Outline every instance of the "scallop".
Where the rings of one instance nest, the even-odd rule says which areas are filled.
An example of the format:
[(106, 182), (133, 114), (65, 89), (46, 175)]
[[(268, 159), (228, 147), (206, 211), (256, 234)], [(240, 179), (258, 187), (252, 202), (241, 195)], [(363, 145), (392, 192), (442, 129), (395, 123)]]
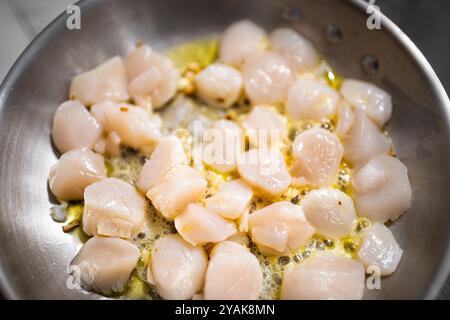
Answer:
[(106, 178), (106, 171), (103, 156), (95, 153), (88, 149), (75, 149), (63, 154), (57, 163), (51, 168), (49, 176), (49, 186), (53, 194), (60, 200), (79, 200), (83, 199), (84, 190), (88, 185)]
[(133, 80), (137, 76), (147, 69), (152, 66), (152, 60), (151, 58), (154, 53), (150, 46), (145, 44), (141, 44), (134, 49), (125, 57), (124, 62), (125, 67), (128, 80), (129, 81)]
[(66, 101), (59, 106), (54, 114), (52, 130), (52, 138), (55, 145), (59, 152), (63, 153), (75, 149), (80, 149), (84, 147), (92, 148), (101, 137), (103, 130), (102, 126), (79, 101)]
[(238, 171), (242, 178), (248, 183), (262, 193), (271, 196), (278, 196), (284, 193), (288, 188), (291, 182), (291, 177), (287, 169), (285, 161), (280, 151), (273, 149), (253, 149), (246, 152), (242, 157), (238, 164)]
[(398, 244), (390, 230), (383, 224), (379, 223), (375, 223), (367, 229), (364, 232), (360, 248), (358, 252), (358, 257), (366, 267), (373, 266), (377, 266), (380, 270), (381, 276), (386, 276), (393, 273), (396, 269), (399, 263), (403, 253), (403, 251)]
[(242, 127), (245, 129), (251, 144), (260, 148), (269, 148), (274, 146), (278, 146), (287, 133), (287, 124), (284, 118), (274, 107), (266, 105), (256, 105), (241, 123)]
[(179, 235), (172, 234), (161, 238), (156, 241), (152, 251), (151, 261), (148, 267), (148, 272), (150, 282), (155, 285), (158, 293), (163, 299), (176, 300), (182, 300), (191, 299), (196, 293), (200, 292), (203, 286), (208, 260), (205, 250), (200, 246), (195, 247), (182, 239)]
[(306, 218), (311, 225), (316, 229), (318, 233), (324, 236), (339, 239), (350, 233), (357, 217), (354, 205), (352, 199), (347, 195), (339, 190), (332, 188), (322, 188), (320, 189), (310, 191), (304, 198), (301, 203)]
[(99, 293), (108, 295), (114, 293), (120, 293), (125, 287), (128, 281), (130, 275), (137, 263), (140, 256), (139, 249), (129, 242), (121, 239), (113, 238), (93, 237), (87, 241), (72, 261), (70, 269), (73, 273), (76, 280), (80, 282), (83, 287), (89, 290), (93, 290)]
[(146, 203), (144, 199), (133, 186), (122, 180), (115, 178), (109, 178), (92, 184), (85, 188), (84, 197), (84, 209), (82, 218), (83, 228), (84, 232), (88, 235), (127, 238), (131, 238), (139, 232), (144, 223), (146, 207)]
[(201, 71), (196, 75), (195, 82), (196, 94), (207, 103), (215, 107), (224, 108), (229, 108), (237, 101), (241, 94), (243, 86), (243, 79), (240, 71), (230, 66), (220, 63), (213, 63)]
[(401, 161), (394, 157), (385, 155), (378, 155), (370, 159), (363, 167), (358, 170), (354, 177), (354, 198), (356, 209), (361, 216), (366, 217), (375, 222), (383, 223), (389, 220), (394, 221), (410, 207), (412, 194), (407, 169)]
[(225, 241), (218, 244), (213, 248), (210, 260), (206, 274), (204, 290), (204, 299), (209, 300), (257, 300), (262, 290), (262, 282), (263, 280), (261, 268), (257, 258), (245, 247), (232, 241)]
[(196, 203), (190, 203), (186, 208), (182, 214), (178, 215), (175, 219), (175, 227), (184, 240), (195, 246), (200, 245), (204, 245), (208, 243), (213, 243), (222, 241), (226, 239), (237, 232), (237, 228), (235, 223), (218, 215), (201, 205)]
[(206, 130), (203, 135), (203, 162), (215, 170), (222, 173), (227, 173), (236, 169), (236, 165), (240, 155), (244, 152), (244, 147), (245, 139), (243, 131), (235, 122), (228, 120), (220, 120), (213, 123), (212, 127)]
[(354, 122), (350, 129), (343, 138), (342, 142), (344, 149), (344, 158), (352, 162), (355, 167), (363, 164), (375, 155), (387, 153), (391, 149), (391, 144), (389, 140), (366, 115), (363, 110), (356, 108), (353, 110), (354, 116)]
[(351, 128), (353, 126), (354, 120), (355, 117), (351, 106), (344, 100), (342, 100), (338, 107), (337, 118), (337, 123), (335, 131), (337, 135), (341, 137), (345, 137), (347, 133)]
[(309, 183), (319, 186), (328, 186), (333, 182), (343, 156), (344, 150), (339, 140), (336, 135), (324, 129), (318, 128), (313, 128), (305, 131), (296, 136), (292, 147), (293, 151), (294, 164), (291, 169), (293, 176), (306, 178)]
[(203, 176), (194, 169), (186, 165), (180, 165), (182, 166), (173, 167), (157, 180), (156, 181), (152, 188), (149, 189), (146, 195), (151, 201), (154, 207), (167, 219), (172, 219), (181, 213), (189, 203), (194, 202), (198, 200), (205, 195), (207, 184), (207, 182)]
[(135, 103), (147, 109), (158, 109), (167, 103), (176, 93), (179, 78), (179, 74), (175, 67), (170, 59), (160, 54), (155, 52), (147, 45), (140, 45), (130, 52), (125, 59), (125, 66), (128, 78), (128, 90)]
[(341, 99), (338, 92), (329, 86), (327, 84), (315, 79), (306, 77), (300, 77), (290, 87), (287, 94), (286, 111), (288, 115), (297, 120), (319, 120), (331, 117), (336, 113), (338, 105)]
[(181, 165), (187, 165), (187, 158), (184, 152), (183, 146), (180, 140), (174, 136), (168, 136), (161, 139), (149, 159), (147, 159), (138, 176), (136, 184), (139, 190), (144, 193), (147, 193), (149, 189), (153, 187), (158, 178), (162, 176), (171, 168)]
[(223, 33), (220, 39), (219, 46), (219, 61), (237, 67), (242, 67), (249, 57), (250, 57), (256, 53), (262, 52), (265, 48), (266, 32), (260, 27), (248, 20), (241, 20), (243, 21), (238, 21), (230, 25)]
[(247, 61), (243, 69), (243, 74), (245, 91), (252, 104), (265, 104), (274, 105), (284, 103), (286, 99), (287, 93), (289, 88), (295, 80), (295, 73), (286, 59), (282, 56), (273, 52), (266, 52), (256, 55)]
[(207, 208), (217, 214), (221, 215), (222, 217), (234, 220), (239, 218), (244, 212), (248, 206), (253, 195), (253, 191), (251, 187), (241, 179), (237, 179), (231, 181), (225, 182), (220, 185), (217, 193), (211, 197), (206, 199), (205, 202)]
[(309, 238), (315, 233), (315, 229), (311, 225), (306, 219), (301, 207), (288, 202), (277, 202), (256, 211), (250, 214), (248, 220), (250, 234), (253, 242), (257, 243), (259, 247), (273, 249), (265, 251), (268, 253), (272, 251), (278, 253), (287, 253), (293, 250), (296, 250), (305, 245)]
[(361, 300), (364, 294), (365, 276), (365, 271), (361, 262), (347, 257), (329, 253), (323, 253), (317, 252), (313, 257), (301, 264), (286, 268), (282, 281), (281, 294), (281, 299), (286, 300)]
[(106, 100), (115, 101), (127, 101), (129, 97), (127, 90), (127, 80), (125, 68), (122, 58), (118, 56), (116, 56), (99, 65), (99, 66), (91, 70), (78, 75), (73, 78), (71, 83), (69, 97), (73, 100), (78, 100), (85, 105), (89, 106)]
[(340, 90), (342, 95), (355, 107), (361, 108), (373, 122), (377, 124), (378, 127), (383, 127), (391, 117), (392, 113), (392, 98), (387, 92), (372, 84), (363, 81), (351, 79), (348, 79), (343, 82)]
[(319, 62), (319, 56), (316, 50), (310, 41), (295, 31), (289, 28), (280, 28), (274, 30), (269, 36), (270, 47), (276, 52), (281, 54), (286, 57), (299, 72), (303, 72), (316, 66)]
[(91, 112), (94, 116), (103, 126), (106, 132), (115, 131), (123, 144), (136, 149), (140, 149), (148, 154), (156, 145), (161, 137), (161, 130), (160, 132), (161, 121), (158, 115), (150, 115), (145, 109), (129, 104), (122, 104), (106, 101), (95, 105), (91, 108)]

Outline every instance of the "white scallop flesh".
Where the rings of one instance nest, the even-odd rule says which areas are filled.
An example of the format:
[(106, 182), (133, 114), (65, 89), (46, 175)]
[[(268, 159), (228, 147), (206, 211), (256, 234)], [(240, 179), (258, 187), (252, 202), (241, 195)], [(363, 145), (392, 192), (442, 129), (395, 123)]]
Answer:
[(249, 20), (243, 20), (231, 24), (223, 33), (220, 38), (219, 47), (219, 61), (237, 67), (242, 67), (249, 57), (250, 57), (256, 53), (262, 52), (265, 48), (266, 31)]
[(325, 253), (317, 252), (316, 254), (304, 262), (300, 264), (286, 268), (282, 281), (281, 292), (281, 300), (361, 300), (364, 294), (365, 278), (365, 271), (361, 262), (347, 257), (330, 253)]
[(162, 176), (158, 178), (152, 188), (149, 189), (146, 195), (151, 201), (154, 207), (167, 219), (173, 219), (183, 211), (189, 203), (194, 202), (198, 200), (205, 195), (207, 184), (206, 179), (198, 172), (194, 169), (186, 165), (181, 165), (170, 169)]
[(75, 149), (63, 154), (55, 165), (51, 168), (49, 176), (49, 186), (53, 194), (60, 200), (79, 200), (83, 199), (84, 190), (88, 185), (106, 178), (106, 170), (103, 156), (95, 153), (88, 149)]
[(273, 52), (267, 52), (256, 55), (247, 61), (243, 69), (243, 73), (245, 92), (253, 105), (260, 104), (279, 104), (285, 102), (287, 94), (289, 88), (295, 80), (295, 73), (286, 59), (282, 56)]
[(131, 273), (135, 267), (140, 256), (140, 252), (138, 248), (126, 240), (115, 238), (93, 237), (87, 241), (72, 261), (69, 269), (73, 273), (73, 277), (85, 288), (99, 293), (108, 295), (114, 293), (119, 293), (123, 291)]
[(289, 28), (280, 28), (274, 30), (269, 36), (270, 47), (276, 52), (281, 54), (291, 61), (296, 70), (300, 72), (303, 72), (316, 66), (319, 62), (319, 55), (311, 42), (295, 31)]
[(301, 203), (306, 218), (311, 225), (316, 229), (318, 233), (324, 236), (339, 239), (349, 234), (351, 231), (357, 217), (354, 205), (352, 199), (346, 194), (334, 188), (322, 188), (317, 190), (313, 190), (307, 193)]
[(398, 244), (390, 230), (383, 224), (379, 223), (375, 223), (364, 231), (360, 248), (358, 254), (359, 259), (366, 267), (377, 266), (380, 270), (381, 276), (386, 276), (393, 273), (396, 269), (399, 263), (403, 253), (403, 251)]
[(84, 209), (82, 218), (83, 228), (84, 232), (88, 235), (126, 238), (130, 238), (137, 234), (143, 226), (145, 217), (146, 205), (145, 200), (133, 186), (122, 180), (115, 178), (109, 178), (92, 184), (85, 188), (84, 197)]
[(194, 295), (202, 290), (203, 285), (208, 262), (208, 259), (204, 249), (200, 246), (195, 247), (182, 239), (179, 235), (172, 234), (161, 238), (156, 241), (152, 250), (151, 261), (148, 267), (148, 273), (151, 273), (152, 282), (156, 287), (158, 293), (163, 299), (176, 300), (182, 300), (191, 299)]
[(109, 155), (114, 157), (118, 157), (121, 153), (120, 148), (121, 139), (119, 135), (115, 132), (114, 131), (110, 131), (107, 136), (105, 140), (105, 152)]
[(288, 115), (297, 120), (320, 120), (324, 118), (331, 117), (337, 112), (338, 105), (341, 99), (339, 93), (325, 83), (315, 79), (307, 77), (299, 77), (290, 87), (287, 94), (286, 111)]
[(186, 241), (195, 246), (200, 245), (204, 245), (208, 243), (214, 243), (222, 241), (228, 238), (237, 232), (237, 228), (235, 223), (226, 219), (219, 215), (214, 213), (200, 204), (194, 203), (190, 203), (186, 208), (182, 214), (178, 215), (175, 219), (175, 227), (178, 232)]
[(231, 181), (225, 182), (220, 185), (217, 193), (211, 197), (206, 199), (205, 202), (207, 208), (217, 214), (221, 215), (222, 217), (234, 220), (239, 218), (244, 212), (248, 206), (253, 195), (253, 191), (251, 187), (241, 179), (237, 179)]
[(355, 173), (353, 184), (355, 205), (359, 215), (369, 218), (371, 221), (383, 223), (389, 220), (394, 221), (410, 207), (412, 194), (406, 166), (397, 158), (385, 155), (376, 155)]
[(77, 100), (88, 106), (107, 100), (120, 102), (121, 101), (127, 101), (129, 97), (127, 90), (127, 78), (124, 64), (122, 58), (118, 56), (116, 56), (99, 65), (99, 66), (91, 70), (78, 75), (73, 78), (71, 83), (69, 95), (70, 99)]
[(59, 106), (54, 114), (52, 130), (52, 139), (57, 149), (62, 153), (75, 149), (79, 149), (84, 147), (93, 148), (94, 146), (101, 137), (103, 130), (102, 126), (79, 101), (66, 101)]
[(263, 148), (270, 148), (276, 146), (278, 146), (281, 141), (287, 134), (287, 124), (284, 118), (274, 107), (266, 105), (256, 105), (241, 123), (242, 127), (246, 130), (247, 136), (249, 137), (250, 143), (256, 147)]
[(346, 100), (350, 102), (352, 106), (360, 108), (366, 112), (367, 116), (381, 128), (388, 122), (392, 114), (392, 98), (387, 92), (370, 83), (358, 80), (348, 79), (343, 82), (340, 91)]
[(153, 55), (153, 51), (150, 46), (144, 44), (138, 46), (134, 49), (125, 57), (124, 62), (125, 67), (127, 75), (128, 81), (130, 81), (147, 69), (152, 66), (152, 62), (151, 57)]
[(285, 161), (281, 153), (275, 149), (253, 149), (248, 151), (243, 155), (238, 164), (238, 172), (244, 180), (259, 191), (270, 196), (278, 196), (284, 193), (288, 188), (291, 182), (291, 177), (287, 169)]
[(170, 168), (187, 164), (187, 159), (181, 142), (176, 136), (168, 136), (161, 139), (149, 159), (147, 159), (138, 176), (136, 184), (139, 190), (144, 193), (147, 193), (149, 189), (153, 187), (158, 178), (164, 175)]
[[(136, 103), (144, 107), (153, 106), (153, 108), (157, 109), (165, 105), (176, 93), (179, 77), (179, 73), (170, 59), (160, 54), (154, 52), (143, 59), (141, 72), (136, 75), (130, 81), (128, 87), (131, 96)], [(128, 72), (130, 75), (136, 73), (133, 65), (133, 68)]]
[(311, 184), (319, 186), (328, 186), (333, 182), (343, 156), (344, 149), (336, 135), (324, 129), (318, 128), (311, 128), (297, 135), (292, 146), (293, 152), (294, 163), (291, 168), (291, 172), (293, 176), (306, 178)]
[(211, 128), (206, 129), (203, 135), (203, 162), (215, 170), (222, 173), (227, 173), (235, 170), (238, 158), (244, 151), (245, 143), (244, 133), (241, 127), (231, 120), (219, 120), (214, 122)]
[(229, 108), (239, 99), (243, 86), (243, 79), (240, 71), (228, 65), (220, 63), (213, 63), (202, 70), (195, 76), (195, 86), (197, 95), (211, 106), (222, 108)]
[(261, 292), (263, 279), (261, 267), (256, 257), (245, 247), (239, 244), (229, 241), (225, 241), (218, 244), (213, 248), (210, 260), (206, 274), (204, 290), (204, 300), (254, 300), (258, 299)]
[(342, 144), (344, 148), (344, 158), (350, 161), (355, 167), (363, 164), (375, 155), (387, 153), (391, 147), (391, 143), (389, 140), (367, 116), (362, 109), (355, 108), (353, 111), (354, 117), (354, 123), (350, 129), (342, 139)]
[(161, 137), (161, 130), (160, 132), (161, 121), (158, 115), (150, 115), (147, 111), (140, 107), (128, 104), (122, 104), (106, 101), (95, 105), (91, 108), (91, 112), (94, 116), (103, 126), (106, 132), (115, 131), (119, 137), (122, 143), (128, 146), (136, 149), (140, 149), (146, 152), (153, 149)]
[(355, 116), (354, 115), (352, 108), (348, 103), (347, 101), (343, 100), (341, 100), (341, 102), (338, 107), (337, 118), (337, 123), (335, 131), (337, 135), (341, 137), (345, 137), (347, 133), (353, 125)]
[(271, 249), (278, 253), (287, 253), (293, 250), (297, 250), (306, 243), (311, 236), (315, 233), (315, 229), (311, 225), (306, 219), (301, 207), (288, 202), (277, 202), (249, 214), (248, 223), (252, 241), (258, 244), (258, 247), (267, 248)]

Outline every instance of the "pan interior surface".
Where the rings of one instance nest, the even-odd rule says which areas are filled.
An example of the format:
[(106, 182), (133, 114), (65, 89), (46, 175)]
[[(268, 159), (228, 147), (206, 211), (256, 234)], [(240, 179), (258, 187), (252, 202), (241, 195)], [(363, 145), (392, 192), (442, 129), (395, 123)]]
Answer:
[[(132, 49), (137, 41), (144, 41), (159, 50), (190, 40), (217, 35), (230, 23), (243, 18), (249, 19), (269, 30), (282, 26), (289, 26), (299, 31), (311, 40), (337, 72), (344, 77), (360, 79), (374, 83), (390, 93), (394, 102), (393, 116), (388, 128), (400, 159), (407, 166), (413, 192), (413, 202), (408, 212), (390, 226), (405, 253), (397, 271), (381, 281), (381, 289), (366, 290), (365, 297), (371, 299), (398, 299), (431, 298), (436, 296), (444, 280), (450, 263), (449, 258), (450, 202), (446, 194), (450, 173), (447, 168), (450, 158), (448, 99), (434, 73), (420, 53), (392, 23), (383, 17), (382, 30), (369, 30), (366, 26), (367, 15), (360, 4), (354, 1), (314, 0), (281, 1), (267, 0), (238, 0), (216, 1), (200, 0), (180, 1), (108, 0), (81, 1), (81, 30), (69, 30), (66, 26), (67, 15), (63, 14), (42, 32), (19, 59), (0, 88), (0, 178), (2, 182), (0, 237), (0, 278), (3, 292), (7, 298), (41, 299), (96, 299), (102, 296), (73, 289), (67, 267), (80, 246), (78, 237), (61, 232), (61, 225), (54, 222), (49, 215), (53, 201), (46, 183), (49, 170), (57, 159), (50, 137), (52, 117), (58, 105), (65, 100), (70, 80), (76, 75), (117, 54), (124, 55)], [(369, 68), (363, 61), (376, 58), (377, 68)]]

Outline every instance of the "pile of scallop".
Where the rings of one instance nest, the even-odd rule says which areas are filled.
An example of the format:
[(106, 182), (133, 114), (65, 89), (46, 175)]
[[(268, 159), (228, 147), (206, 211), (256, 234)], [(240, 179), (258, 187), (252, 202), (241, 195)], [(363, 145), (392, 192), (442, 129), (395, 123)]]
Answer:
[[(250, 21), (239, 21), (229, 26), (219, 38), (217, 57), (206, 66), (195, 65), (181, 71), (168, 56), (156, 52), (141, 43), (124, 58), (116, 56), (72, 79), (68, 101), (59, 106), (54, 116), (52, 134), (54, 145), (62, 155), (49, 173), (49, 187), (60, 203), (83, 201), (80, 229), (89, 237), (70, 265), (77, 268), (83, 288), (108, 296), (122, 293), (138, 264), (145, 268), (145, 283), (165, 299), (265, 299), (266, 279), (273, 279), (267, 267), (273, 260), (280, 264), (277, 274), (278, 289), (270, 298), (287, 299), (362, 299), (364, 292), (368, 267), (385, 277), (395, 271), (403, 253), (385, 223), (395, 220), (410, 207), (411, 190), (406, 168), (394, 155), (392, 143), (384, 129), (392, 114), (392, 102), (389, 94), (376, 86), (359, 80), (330, 78), (331, 70), (308, 40), (292, 29), (280, 28), (269, 34)], [(206, 123), (216, 141), (205, 133), (202, 137), (201, 151), (207, 149), (212, 156), (199, 159), (175, 130), (163, 130), (162, 111), (179, 96), (189, 96), (223, 117)], [(105, 162), (120, 157), (125, 149), (141, 154), (145, 162), (134, 181), (125, 181), (109, 174)], [(157, 236), (145, 250), (138, 243), (146, 226), (153, 224), (148, 214), (152, 211), (173, 227), (172, 231)], [(212, 182), (211, 175), (221, 178)]]

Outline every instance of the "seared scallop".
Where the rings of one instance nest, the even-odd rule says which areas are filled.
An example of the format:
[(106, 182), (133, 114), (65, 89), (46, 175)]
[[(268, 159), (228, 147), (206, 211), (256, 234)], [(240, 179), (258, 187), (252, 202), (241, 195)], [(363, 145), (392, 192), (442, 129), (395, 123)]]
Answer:
[(363, 164), (375, 155), (387, 153), (391, 149), (391, 144), (389, 140), (366, 115), (363, 110), (356, 108), (353, 110), (354, 120), (353, 124), (344, 137), (342, 141), (344, 148), (344, 158), (352, 162), (356, 166)]
[(212, 127), (204, 131), (203, 138), (203, 162), (215, 170), (222, 173), (227, 173), (235, 170), (238, 158), (244, 151), (244, 146), (245, 140), (243, 131), (235, 122), (228, 120), (220, 120), (213, 123)]
[(238, 166), (239, 173), (244, 180), (261, 192), (270, 196), (278, 196), (287, 190), (291, 182), (291, 177), (287, 169), (285, 161), (281, 153), (275, 149), (252, 149), (244, 154)]
[(186, 165), (182, 165), (174, 167), (169, 170), (162, 176), (157, 179), (152, 187), (148, 191), (146, 195), (151, 201), (154, 207), (167, 219), (172, 219), (181, 213), (189, 203), (194, 202), (198, 200), (205, 195), (207, 184), (206, 179), (198, 172), (194, 169)]
[(312, 78), (300, 77), (295, 82), (289, 89), (287, 95), (286, 112), (293, 118), (297, 120), (320, 120), (324, 118), (331, 117), (336, 113), (340, 98), (339, 93), (325, 83)]
[(316, 66), (319, 62), (319, 56), (311, 42), (292, 29), (288, 28), (281, 28), (273, 30), (269, 37), (270, 47), (276, 52), (281, 54), (287, 58), (298, 71), (303, 72)]
[(289, 88), (295, 79), (295, 73), (286, 59), (282, 56), (273, 52), (267, 52), (256, 55), (247, 61), (243, 69), (243, 74), (245, 91), (252, 104), (277, 104), (284, 103)]
[(78, 100), (85, 105), (89, 106), (106, 100), (115, 101), (127, 101), (129, 97), (127, 90), (127, 80), (126, 73), (122, 58), (118, 56), (116, 56), (104, 62), (97, 67), (91, 70), (78, 75), (73, 78), (71, 83), (69, 95), (70, 99)]
[(168, 136), (161, 139), (149, 159), (147, 159), (138, 176), (136, 184), (139, 190), (144, 193), (147, 193), (150, 188), (154, 185), (158, 178), (164, 175), (170, 168), (185, 164), (187, 164), (187, 159), (181, 142), (176, 136)]
[(103, 130), (102, 126), (79, 101), (66, 101), (59, 106), (54, 115), (52, 131), (52, 139), (57, 149), (62, 153), (75, 149), (79, 149), (85, 147), (92, 148), (101, 137)]
[(395, 271), (403, 254), (403, 250), (399, 246), (392, 233), (384, 224), (379, 223), (375, 223), (367, 229), (364, 232), (361, 245), (358, 254), (359, 259), (361, 260), (366, 267), (373, 266), (377, 266), (380, 270), (382, 276), (389, 275)]
[(203, 286), (208, 259), (203, 247), (199, 246), (195, 247), (184, 240), (178, 235), (172, 234), (156, 240), (152, 252), (151, 261), (148, 267), (148, 281), (156, 286), (157, 291), (160, 296), (165, 299), (176, 300), (182, 300), (191, 299), (196, 293), (200, 292)]
[(250, 214), (248, 219), (248, 223), (251, 237), (253, 242), (257, 243), (259, 247), (271, 249), (278, 253), (286, 253), (293, 250), (299, 249), (302, 245), (306, 244), (307, 240), (314, 234), (315, 230), (306, 219), (301, 207), (288, 202), (277, 202), (256, 211)]
[(95, 105), (91, 108), (91, 112), (94, 116), (103, 126), (106, 132), (116, 132), (122, 143), (130, 147), (141, 150), (148, 153), (155, 147), (161, 137), (160, 129), (161, 123), (159, 116), (155, 115), (150, 115), (145, 109), (129, 104), (122, 104), (106, 101)]
[(76, 149), (63, 154), (56, 164), (51, 168), (49, 176), (49, 186), (53, 194), (60, 200), (81, 200), (83, 197), (85, 187), (95, 182), (106, 178), (106, 171), (103, 156), (95, 153), (88, 149)]
[(339, 140), (336, 135), (324, 129), (318, 128), (313, 128), (305, 131), (296, 136), (292, 147), (293, 151), (294, 164), (291, 169), (291, 173), (296, 177), (304, 177), (310, 184), (321, 186), (327, 186), (331, 184), (336, 174), (343, 156), (343, 148)]
[(122, 180), (115, 178), (110, 178), (94, 183), (86, 187), (84, 194), (84, 208), (82, 220), (84, 232), (88, 235), (95, 235), (125, 238), (130, 238), (139, 232), (144, 223), (146, 204), (145, 200), (133, 186)]
[(204, 245), (208, 243), (213, 243), (223, 241), (232, 235), (237, 232), (236, 224), (210, 211), (210, 210), (199, 204), (191, 203), (186, 208), (182, 214), (178, 215), (175, 219), (175, 227), (178, 232), (186, 241), (195, 246), (200, 245)]
[(217, 214), (221, 215), (222, 217), (234, 220), (240, 217), (246, 209), (253, 195), (253, 191), (251, 187), (241, 179), (237, 179), (221, 184), (216, 194), (205, 200), (206, 206), (207, 208)]
[(373, 122), (375, 122), (380, 128), (384, 126), (391, 117), (392, 113), (392, 97), (385, 91), (370, 83), (358, 80), (348, 79), (343, 82), (340, 90), (345, 99), (351, 103), (355, 107), (361, 108)]
[(375, 222), (383, 223), (389, 220), (394, 221), (410, 207), (411, 203), (411, 188), (406, 167), (397, 158), (385, 155), (379, 155), (372, 158), (355, 174), (353, 186), (354, 186), (354, 198), (357, 211), (362, 216), (366, 217)]
[[(179, 74), (177, 70), (170, 59), (160, 54), (153, 52), (143, 64), (146, 68), (136, 75), (130, 82), (128, 86), (129, 92), (135, 103), (147, 109), (153, 108), (158, 109), (168, 102), (176, 93), (179, 78)], [(128, 72), (130, 73), (134, 73), (133, 71)]]
[(84, 288), (104, 294), (120, 293), (124, 288), (128, 280), (131, 273), (135, 267), (140, 256), (139, 249), (129, 242), (121, 239), (113, 238), (93, 237), (87, 241), (72, 261), (70, 269), (74, 277)]
[(219, 56), (218, 58), (221, 62), (232, 65), (236, 67), (242, 67), (249, 57), (264, 50), (266, 33), (263, 29), (252, 22), (248, 20), (243, 20), (231, 24), (223, 33), (220, 39), (219, 46)]
[(256, 257), (245, 247), (232, 241), (225, 241), (218, 244), (213, 248), (210, 260), (206, 274), (204, 290), (204, 299), (209, 300), (257, 300), (262, 290), (262, 271), (259, 263)]
[(254, 107), (251, 111), (241, 123), (242, 127), (245, 129), (251, 144), (260, 148), (269, 148), (274, 146), (278, 146), (281, 141), (287, 134), (287, 123), (283, 116), (273, 107), (266, 105), (259, 105)]
[(332, 188), (324, 188), (310, 191), (304, 198), (301, 203), (306, 218), (311, 225), (316, 229), (318, 233), (327, 237), (337, 238), (338, 239), (350, 233), (357, 217), (352, 199), (347, 195), (339, 190)]
[(282, 281), (281, 294), (281, 299), (288, 300), (359, 300), (363, 298), (365, 279), (365, 271), (361, 262), (347, 257), (329, 253), (322, 253), (318, 252), (306, 261), (300, 264), (286, 268)]
[(220, 63), (213, 63), (198, 73), (195, 79), (195, 86), (197, 95), (211, 106), (223, 108), (228, 108), (236, 102), (240, 96), (243, 86), (243, 80), (240, 71), (228, 65)]

